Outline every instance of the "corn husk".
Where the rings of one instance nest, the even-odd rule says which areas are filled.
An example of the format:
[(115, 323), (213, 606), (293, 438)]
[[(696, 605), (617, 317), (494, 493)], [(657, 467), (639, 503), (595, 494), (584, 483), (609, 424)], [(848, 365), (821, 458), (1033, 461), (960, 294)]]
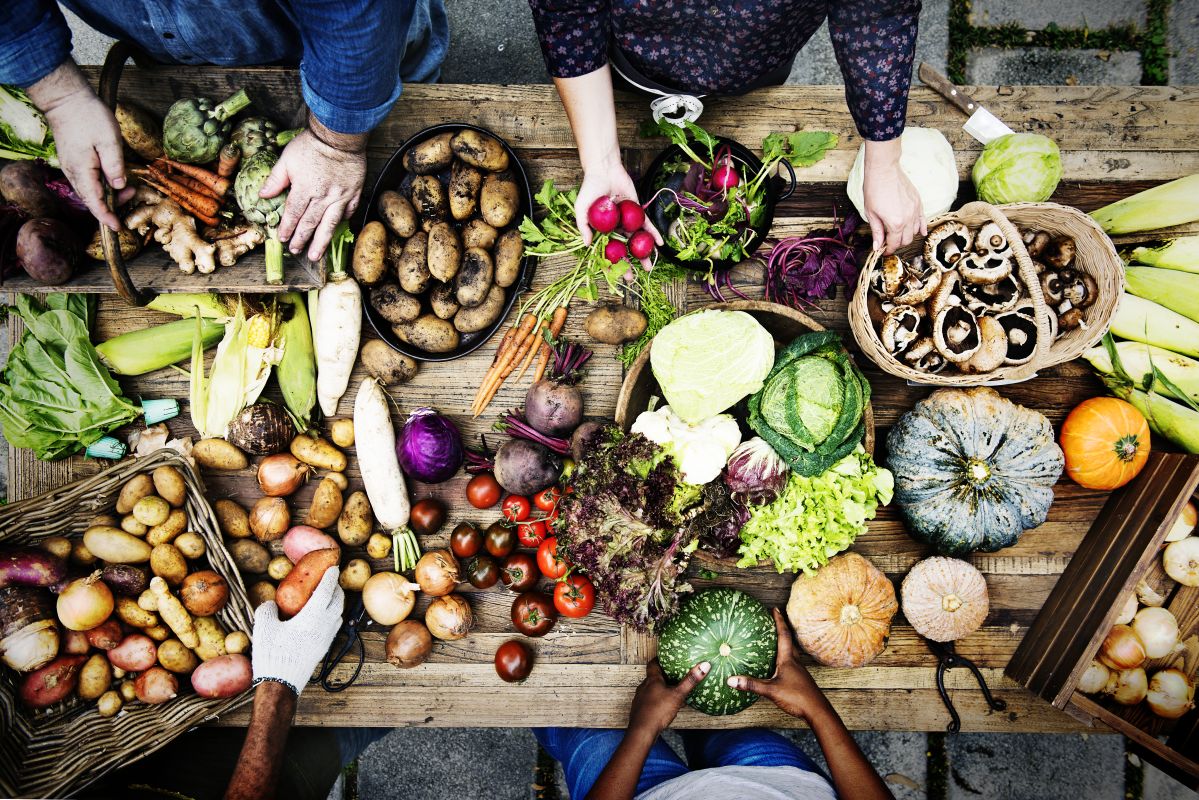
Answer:
[(1125, 292), (1109, 327), (1112, 333), (1122, 338), (1149, 344), (1186, 355), (1199, 357), (1199, 323), (1149, 300)]
[(1168, 269), (1199, 273), (1199, 235), (1180, 237), (1156, 248), (1138, 247), (1132, 250), (1129, 257), (1132, 262)]
[(1127, 290), (1138, 297), (1157, 303), (1192, 320), (1199, 321), (1199, 275), (1174, 270), (1145, 266), (1130, 266), (1125, 269)]
[(1146, 190), (1092, 212), (1092, 216), (1108, 234), (1120, 234), (1159, 229), (1199, 220), (1199, 173), (1181, 178)]
[[(1175, 391), (1159, 385), (1156, 390), (1160, 393), (1178, 400), (1188, 398), (1199, 404), (1199, 361), (1161, 348), (1139, 342), (1122, 341), (1115, 344), (1117, 356), (1129, 378), (1138, 386), (1149, 386), (1153, 381), (1155, 368), (1161, 372), (1176, 390), (1182, 390), (1176, 396)], [(1115, 371), (1110, 355), (1104, 347), (1097, 346), (1085, 352), (1083, 356), (1100, 374), (1111, 375)]]
[(282, 359), (283, 349), (275, 345), (274, 339), (277, 332), (273, 313), (265, 312), (246, 317), (240, 303), (225, 328), (225, 335), (218, 346), (209, 374), (205, 376), (202, 351), (198, 351), (198, 345), (193, 346), (191, 404), (193, 424), (203, 438), (224, 437), (229, 425), (241, 410), (256, 401), (265, 386), (273, 367)]

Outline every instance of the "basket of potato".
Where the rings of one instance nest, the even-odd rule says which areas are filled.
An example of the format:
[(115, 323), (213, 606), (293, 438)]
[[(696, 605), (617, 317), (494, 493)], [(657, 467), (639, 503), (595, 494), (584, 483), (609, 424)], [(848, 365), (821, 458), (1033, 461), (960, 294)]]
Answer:
[(251, 698), (250, 638), (253, 611), (233, 559), (221, 539), (217, 520), (192, 465), (175, 451), (163, 449), (147, 457), (126, 460), (97, 475), (36, 498), (0, 508), (0, 708), (6, 734), (0, 738), (0, 796), (60, 796), (74, 792), (115, 767), (132, 762), (207, 719), (235, 708)]

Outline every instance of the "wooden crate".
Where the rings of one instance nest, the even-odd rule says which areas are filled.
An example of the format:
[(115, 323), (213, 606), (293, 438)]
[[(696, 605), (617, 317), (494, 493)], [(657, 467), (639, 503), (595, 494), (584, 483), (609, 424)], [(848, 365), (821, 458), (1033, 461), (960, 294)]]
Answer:
[[(1161, 559), (1164, 539), (1187, 501), (1195, 499), (1199, 478), (1199, 456), (1154, 452), (1138, 477), (1123, 488), (1112, 493), (1008, 665), (1005, 674), (1082, 721), (1095, 721), (1125, 736), (1152, 763), (1193, 788), (1199, 786), (1199, 709), (1174, 722), (1154, 716), (1145, 704), (1123, 706), (1100, 696), (1085, 695), (1077, 690), (1079, 680), (1096, 655), (1112, 624), (1142, 579), (1159, 586), (1165, 577)], [(1194, 678), (1199, 658), (1199, 589), (1174, 584), (1164, 605), (1178, 618), (1181, 641), (1188, 645), (1185, 652), (1145, 663), (1146, 674), (1178, 664)]]

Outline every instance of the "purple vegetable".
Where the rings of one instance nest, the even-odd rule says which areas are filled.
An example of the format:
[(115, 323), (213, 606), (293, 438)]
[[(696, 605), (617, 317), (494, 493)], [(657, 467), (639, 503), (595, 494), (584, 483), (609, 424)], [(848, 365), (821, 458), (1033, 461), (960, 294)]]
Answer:
[(12, 548), (0, 551), (0, 587), (18, 585), (42, 587), (50, 586), (66, 577), (66, 565), (63, 560), (43, 550), (32, 548)]
[(789, 468), (768, 443), (757, 436), (741, 443), (731, 454), (727, 463), (724, 482), (733, 495), (744, 502), (761, 505), (773, 502), (783, 490), (789, 475)]
[(438, 483), (448, 480), (461, 468), (464, 460), (463, 447), (459, 431), (451, 420), (429, 408), (418, 408), (413, 411), (404, 425), (397, 440), (396, 449), (400, 465), (405, 473), (416, 480), (426, 483)]
[(20, 272), (21, 268), (15, 252), (18, 232), (28, 217), (19, 207), (11, 204), (0, 204), (0, 278), (6, 278)]
[(849, 238), (861, 220), (851, 211), (836, 229), (811, 231), (807, 236), (787, 238), (777, 243), (768, 256), (766, 266), (766, 299), (796, 308), (811, 306), (814, 299), (832, 297), (837, 285), (851, 285), (860, 271)]
[(539, 443), (559, 455), (568, 455), (571, 450), (571, 440), (547, 435), (540, 432), (529, 424), (519, 410), (510, 410), (502, 416), (494, 426), (495, 430), (506, 433), (514, 439), (525, 439)]

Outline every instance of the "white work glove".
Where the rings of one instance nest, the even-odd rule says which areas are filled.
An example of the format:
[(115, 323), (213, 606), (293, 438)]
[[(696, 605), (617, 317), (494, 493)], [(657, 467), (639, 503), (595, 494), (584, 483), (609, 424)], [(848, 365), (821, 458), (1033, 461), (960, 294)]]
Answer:
[(264, 602), (255, 611), (252, 654), (252, 671), (255, 685), (265, 680), (277, 681), (292, 689), (298, 696), (327, 652), (341, 625), (344, 602), (344, 593), (338, 582), (340, 570), (335, 566), (328, 569), (310, 598), (297, 615), (286, 621), (279, 620), (277, 604), (273, 601)]

